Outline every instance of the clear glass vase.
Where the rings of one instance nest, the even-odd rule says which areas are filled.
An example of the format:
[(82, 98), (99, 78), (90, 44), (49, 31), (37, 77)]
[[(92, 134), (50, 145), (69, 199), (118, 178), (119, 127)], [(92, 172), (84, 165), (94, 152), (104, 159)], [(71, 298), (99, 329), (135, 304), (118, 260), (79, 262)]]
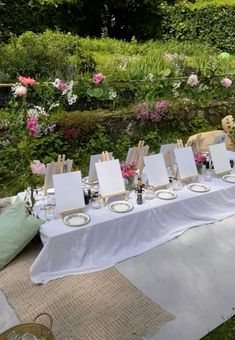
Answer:
[(197, 168), (198, 174), (202, 175), (203, 171), (203, 164), (201, 163), (202, 164), (197, 164)]
[(134, 181), (134, 176), (132, 177), (127, 178), (129, 179), (125, 179), (125, 186), (126, 190), (131, 191), (135, 190), (134, 189), (135, 184)]

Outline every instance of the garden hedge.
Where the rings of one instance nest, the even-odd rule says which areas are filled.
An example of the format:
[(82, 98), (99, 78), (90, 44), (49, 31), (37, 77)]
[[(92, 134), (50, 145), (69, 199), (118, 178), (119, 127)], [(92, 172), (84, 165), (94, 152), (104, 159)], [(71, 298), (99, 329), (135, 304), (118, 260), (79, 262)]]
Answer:
[(181, 41), (201, 42), (208, 43), (220, 49), (221, 50), (233, 53), (235, 52), (235, 27), (234, 23), (235, 11), (235, 1), (228, 1), (226, 5), (221, 2), (214, 1), (212, 2), (207, 2), (194, 5), (182, 5), (168, 6), (164, 7), (164, 15), (162, 25), (162, 35), (163, 39), (175, 39)]

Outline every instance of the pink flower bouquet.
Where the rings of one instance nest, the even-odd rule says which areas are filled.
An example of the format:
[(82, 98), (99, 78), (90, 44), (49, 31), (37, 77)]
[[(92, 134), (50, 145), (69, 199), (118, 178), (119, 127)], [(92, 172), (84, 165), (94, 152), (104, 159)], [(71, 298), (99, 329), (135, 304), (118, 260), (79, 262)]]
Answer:
[(202, 154), (198, 152), (196, 153), (195, 154), (195, 159), (196, 165), (202, 165), (205, 160), (206, 162), (206, 157)]

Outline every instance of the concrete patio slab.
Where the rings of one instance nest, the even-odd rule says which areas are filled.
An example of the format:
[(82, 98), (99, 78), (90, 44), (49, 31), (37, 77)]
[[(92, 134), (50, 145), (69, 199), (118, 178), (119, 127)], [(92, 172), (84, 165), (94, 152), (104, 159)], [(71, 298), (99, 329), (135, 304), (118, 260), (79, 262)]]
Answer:
[(197, 227), (189, 230), (179, 237), (140, 256), (132, 258), (119, 264), (115, 267), (142, 292), (175, 316), (175, 319), (169, 322), (154, 335), (145, 339), (158, 340), (196, 340), (202, 337), (232, 315), (235, 304), (235, 216), (216, 223)]

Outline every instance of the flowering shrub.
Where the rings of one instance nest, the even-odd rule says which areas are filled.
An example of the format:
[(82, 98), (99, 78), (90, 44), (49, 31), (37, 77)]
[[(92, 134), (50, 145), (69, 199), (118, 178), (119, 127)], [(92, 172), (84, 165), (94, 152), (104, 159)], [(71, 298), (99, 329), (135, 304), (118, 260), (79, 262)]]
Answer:
[(19, 83), (16, 83), (12, 88), (12, 97), (5, 111), (6, 119), (8, 123), (9, 135), (9, 146), (17, 150), (21, 159), (21, 164), (20, 164), (23, 174), (25, 188), (30, 187), (30, 199), (29, 208), (32, 209), (35, 202), (33, 193), (37, 186), (42, 183), (42, 178), (38, 178), (45, 174), (45, 165), (38, 160), (33, 161), (35, 149), (35, 141), (46, 135), (50, 132), (54, 131), (55, 125), (49, 121), (49, 108), (52, 103), (47, 104), (48, 110), (42, 106), (31, 104), (28, 100), (32, 94), (32, 98), (37, 92), (36, 86), (36, 81), (29, 77), (18, 76)]
[(221, 81), (221, 85), (227, 88), (231, 86), (232, 84), (232, 80), (227, 77), (223, 78)]
[(190, 75), (187, 81), (187, 84), (192, 87), (196, 86), (199, 83), (197, 75), (193, 74), (191, 75)]
[(94, 74), (92, 80), (93, 78), (94, 83), (97, 84), (97, 85), (102, 83), (106, 78), (105, 77), (102, 73), (96, 73), (98, 74)]
[(165, 100), (160, 100), (156, 102), (155, 103), (151, 109), (150, 105), (146, 102), (144, 102), (138, 105), (137, 106), (135, 110), (136, 111), (137, 119), (139, 119), (143, 121), (146, 120), (148, 120), (155, 123), (155, 122), (159, 122), (165, 114), (168, 106), (168, 102)]
[(45, 164), (41, 163), (39, 160), (35, 160), (30, 163), (30, 168), (33, 175), (36, 175), (41, 176), (45, 174), (46, 170)]

